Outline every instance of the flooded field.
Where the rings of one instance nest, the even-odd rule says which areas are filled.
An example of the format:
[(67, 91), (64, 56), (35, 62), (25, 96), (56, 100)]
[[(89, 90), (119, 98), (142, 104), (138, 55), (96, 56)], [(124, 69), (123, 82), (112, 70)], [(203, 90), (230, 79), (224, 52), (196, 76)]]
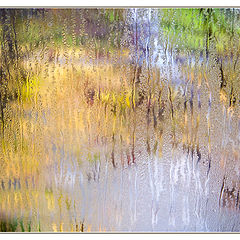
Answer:
[(21, 232), (225, 232), (240, 232), (240, 91), (240, 59), (240, 9), (130, 9), (0, 9), (1, 22), (0, 29), (1, 54), (0, 80), (0, 231)]

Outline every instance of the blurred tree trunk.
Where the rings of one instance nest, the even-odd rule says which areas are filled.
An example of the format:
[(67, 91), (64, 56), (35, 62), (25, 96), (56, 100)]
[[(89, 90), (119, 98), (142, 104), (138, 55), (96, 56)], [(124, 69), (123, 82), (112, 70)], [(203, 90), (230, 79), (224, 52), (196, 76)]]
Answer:
[(0, 61), (1, 65), (0, 70), (0, 117), (2, 125), (2, 132), (4, 135), (4, 109), (6, 106), (8, 99), (11, 98), (8, 90), (8, 86), (9, 82), (13, 80), (12, 77), (11, 70), (18, 71), (17, 65), (19, 56), (18, 52), (16, 26), (16, 13), (14, 9), (1, 9), (0, 13), (1, 35), (0, 37), (1, 41), (1, 48)]

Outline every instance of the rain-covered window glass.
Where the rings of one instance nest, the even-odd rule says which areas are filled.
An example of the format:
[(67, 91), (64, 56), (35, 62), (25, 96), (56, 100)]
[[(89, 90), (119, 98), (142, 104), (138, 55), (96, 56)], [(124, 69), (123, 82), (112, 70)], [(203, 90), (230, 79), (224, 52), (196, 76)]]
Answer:
[(0, 231), (35, 232), (176, 232), (231, 232), (240, 231), (240, 58), (240, 10), (231, 8), (158, 9), (152, 8), (45, 9), (6, 9), (0, 9)]

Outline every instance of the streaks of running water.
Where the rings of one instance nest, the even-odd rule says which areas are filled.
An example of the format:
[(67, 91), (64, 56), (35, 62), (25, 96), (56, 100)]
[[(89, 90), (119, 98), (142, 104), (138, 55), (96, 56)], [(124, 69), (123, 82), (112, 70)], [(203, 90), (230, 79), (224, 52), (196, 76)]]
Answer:
[[(229, 9), (222, 16), (226, 24), (215, 25), (222, 10), (212, 9), (133, 9), (73, 9), (40, 11), (35, 18), (34, 11), (21, 10), (19, 16), (16, 11), (9, 15), (4, 9), (1, 18), (2, 40), (0, 81), (5, 85), (0, 88), (1, 151), (0, 208), (2, 218), (0, 226), (1, 230), (62, 231), (220, 231), (239, 231), (239, 151), (240, 133), (238, 81), (238, 48), (231, 50), (234, 41), (221, 47), (221, 39), (227, 39), (227, 26), (236, 26), (237, 22), (230, 22), (237, 16)], [(22, 80), (15, 85), (15, 78)], [(232, 34), (231, 39), (235, 39), (237, 35)], [(12, 89), (13, 94), (5, 92)], [(195, 27), (199, 24), (205, 28)]]

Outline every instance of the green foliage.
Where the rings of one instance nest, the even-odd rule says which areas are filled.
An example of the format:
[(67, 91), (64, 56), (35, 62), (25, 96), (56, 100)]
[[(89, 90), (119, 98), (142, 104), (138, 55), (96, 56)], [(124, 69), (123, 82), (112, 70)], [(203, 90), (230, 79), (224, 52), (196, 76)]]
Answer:
[(40, 81), (39, 83), (39, 78), (36, 76), (32, 76), (30, 77), (28, 73), (25, 83), (22, 86), (20, 95), (21, 95), (23, 102), (28, 102), (32, 100), (37, 97), (37, 92), (39, 87)]
[(21, 219), (20, 222), (21, 231), (24, 232), (25, 232), (24, 224), (23, 223), (23, 219)]
[(10, 231), (12, 232), (16, 232), (18, 224), (18, 223), (17, 219), (15, 219), (9, 224), (10, 226)]
[(31, 221), (29, 221), (28, 224), (28, 232), (31, 232)]
[(163, 30), (164, 36), (169, 38), (169, 43), (177, 47), (181, 50), (187, 49), (190, 50), (204, 50), (209, 48), (209, 41), (213, 41), (215, 45), (220, 52), (223, 51), (224, 46), (228, 44), (231, 40), (233, 34), (239, 34), (239, 26), (236, 24), (232, 24), (235, 18), (234, 12), (233, 10), (219, 9), (209, 8), (202, 9), (197, 8), (187, 9), (164, 9), (160, 10), (160, 17), (161, 27)]
[(0, 221), (0, 232), (15, 232), (17, 231), (18, 223), (18, 219), (16, 218), (14, 218), (10, 220), (2, 219)]

